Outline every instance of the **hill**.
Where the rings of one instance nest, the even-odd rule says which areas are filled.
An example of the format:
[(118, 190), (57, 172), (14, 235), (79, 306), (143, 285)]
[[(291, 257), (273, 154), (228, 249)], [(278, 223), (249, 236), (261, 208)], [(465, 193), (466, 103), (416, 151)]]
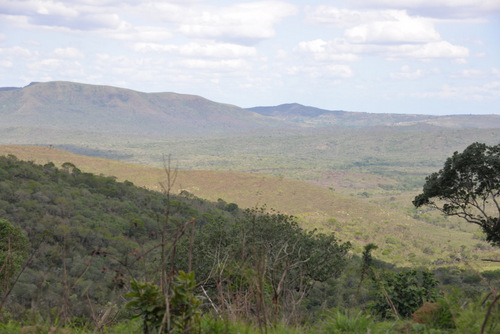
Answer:
[(146, 93), (115, 87), (55, 81), (43, 83), (37, 82), (22, 88), (4, 87), (0, 89), (0, 116), (2, 120), (0, 128), (5, 131), (21, 131), (55, 133), (69, 137), (74, 132), (81, 132), (88, 136), (95, 134), (119, 134), (134, 137), (183, 137), (202, 136), (210, 134), (231, 134), (259, 129), (272, 129), (334, 126), (341, 127), (402, 126), (424, 124), (450, 128), (500, 128), (500, 115), (459, 115), (441, 116), (394, 114), (378, 114), (362, 112), (324, 110), (294, 103), (270, 107), (258, 107), (243, 109), (237, 106), (211, 101), (199, 96), (168, 92)]
[(270, 126), (281, 126), (282, 123), (232, 105), (213, 102), (198, 96), (172, 93), (143, 93), (131, 90), (107, 86), (99, 86), (68, 82), (48, 82), (46, 83), (33, 83), (23, 88), (13, 89), (0, 89), (0, 116), (2, 120), (1, 128), (17, 127), (76, 131), (114, 133), (126, 133), (152, 136), (187, 135), (194, 133), (230, 132)]
[[(68, 324), (71, 319), (78, 318), (79, 324), (83, 324), (95, 318), (94, 310), (112, 312), (123, 317), (126, 300), (123, 296), (133, 281), (159, 280), (161, 268), (158, 258), (163, 257), (161, 251), (172, 245), (171, 236), (179, 231), (186, 222), (195, 221), (197, 241), (205, 225), (216, 219), (222, 224), (235, 221), (238, 210), (226, 211), (209, 202), (187, 196), (170, 196), (169, 202), (163, 194), (135, 186), (130, 182), (118, 182), (111, 176), (100, 176), (82, 171), (69, 163), (58, 169), (52, 162), (41, 165), (19, 160), (12, 156), (0, 156), (0, 269), (0, 332), (5, 333), (4, 319), (26, 319), (36, 315), (31, 321), (40, 324), (53, 323)], [(176, 256), (176, 269), (186, 270), (185, 249)], [(196, 265), (205, 253), (195, 252), (193, 258), (197, 274), (202, 275), (202, 266)], [(169, 214), (164, 213), (168, 204), (170, 209)], [(25, 272), (19, 271), (26, 263)]]
[(500, 127), (500, 115), (458, 115), (436, 116), (421, 114), (376, 113), (357, 112), (338, 110), (327, 110), (303, 105), (296, 103), (292, 103), (275, 106), (266, 106), (247, 108), (247, 110), (252, 111), (265, 116), (269, 116), (278, 119), (314, 126), (366, 127), (369, 126), (405, 126), (419, 124), (424, 124), (444, 127), (449, 128), (496, 128)]
[[(380, 250), (376, 252), (376, 257), (401, 265), (435, 265), (458, 264), (457, 253), (464, 259), (471, 261), (484, 256), (491, 256), (494, 252), (490, 246), (476, 237), (473, 230), (464, 223), (456, 223), (451, 227), (445, 224), (441, 226), (413, 218), (414, 213), (405, 213), (390, 206), (373, 203), (340, 194), (330, 189), (309, 183), (280, 177), (236, 171), (187, 171), (179, 170), (173, 193), (186, 191), (198, 197), (222, 204), (233, 202), (244, 208), (266, 205), (281, 212), (297, 216), (303, 226), (309, 229), (318, 228), (322, 231), (334, 231), (343, 240), (351, 240), (355, 246), (355, 252), (360, 252), (363, 245), (373, 242), (380, 246)], [(21, 159), (31, 160), (44, 164), (51, 161), (59, 165), (70, 161), (83, 171), (116, 176), (119, 181), (128, 180), (139, 186), (143, 186), (154, 190), (162, 190), (158, 183), (166, 178), (163, 168), (156, 168), (98, 158), (87, 157), (68, 153), (54, 148), (26, 146), (0, 146), (0, 155), (12, 154)]]

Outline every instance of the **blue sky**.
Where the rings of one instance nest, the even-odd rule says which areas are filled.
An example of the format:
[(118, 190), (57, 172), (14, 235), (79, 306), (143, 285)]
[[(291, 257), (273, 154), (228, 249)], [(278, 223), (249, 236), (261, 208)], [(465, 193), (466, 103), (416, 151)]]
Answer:
[(372, 112), (441, 114), (500, 114), (500, 0), (367, 0), (257, 1), (167, 0), (159, 1), (101, 0), (50, 1), (46, 0), (0, 0), (0, 86), (25, 86), (31, 82), (60, 80), (116, 86), (147, 92), (173, 92), (199, 95), (215, 101), (246, 107), (275, 105), (294, 102), (327, 109)]

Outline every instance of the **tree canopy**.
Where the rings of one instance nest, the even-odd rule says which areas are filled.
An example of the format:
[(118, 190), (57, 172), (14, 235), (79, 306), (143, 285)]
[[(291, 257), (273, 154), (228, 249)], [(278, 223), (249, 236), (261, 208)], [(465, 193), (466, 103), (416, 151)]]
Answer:
[[(350, 243), (342, 243), (332, 234), (324, 234), (302, 229), (294, 217), (261, 209), (243, 211), (235, 204), (220, 200), (216, 203), (203, 200), (185, 191), (178, 195), (168, 195), (136, 187), (130, 181), (119, 182), (113, 177), (96, 175), (84, 172), (71, 163), (65, 163), (58, 169), (52, 162), (43, 165), (22, 161), (13, 156), (0, 157), (0, 293), (12, 287), (10, 297), (6, 300), (3, 314), (21, 319), (34, 310), (45, 319), (68, 323), (72, 318), (94, 319), (94, 314), (102, 314), (122, 310), (125, 302), (123, 295), (136, 285), (138, 297), (148, 288), (153, 295), (163, 278), (162, 270), (167, 267), (169, 276), (176, 277), (181, 271), (196, 273), (197, 283), (191, 292), (207, 296), (218, 310), (228, 310), (245, 318), (255, 317), (265, 324), (285, 318), (298, 319), (298, 306), (316, 284), (338, 277), (349, 260)], [(21, 273), (20, 268), (29, 254), (31, 260), (18, 280), (6, 280), (14, 273)], [(192, 222), (191, 233), (184, 233), (187, 222)], [(179, 283), (195, 282), (193, 278), (180, 278)], [(162, 254), (166, 254), (166, 261), (162, 263)], [(186, 288), (181, 284), (178, 292)]]
[(429, 206), (437, 209), (449, 216), (458, 216), (473, 224), (480, 226), (486, 235), (486, 240), (496, 246), (500, 247), (500, 151), (500, 144), (492, 146), (477, 142), (470, 145), (461, 153), (456, 152), (446, 160), (443, 169), (427, 177), (421, 194), (415, 197), (413, 203), (416, 207)]

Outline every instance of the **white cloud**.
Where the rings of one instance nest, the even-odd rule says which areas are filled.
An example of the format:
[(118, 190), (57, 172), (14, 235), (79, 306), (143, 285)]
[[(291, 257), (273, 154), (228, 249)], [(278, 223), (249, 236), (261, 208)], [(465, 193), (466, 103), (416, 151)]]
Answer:
[(115, 29), (111, 29), (105, 30), (99, 33), (114, 39), (126, 41), (141, 42), (160, 42), (172, 37), (171, 31), (167, 29), (162, 27), (148, 26), (134, 26), (128, 23), (122, 22), (120, 26)]
[(169, 44), (147, 43), (136, 43), (134, 46), (134, 50), (140, 52), (172, 52), (181, 56), (192, 57), (226, 58), (255, 57), (257, 54), (257, 50), (253, 47), (244, 46), (235, 44), (225, 43), (207, 43), (209, 42), (201, 43), (194, 42), (181, 45)]
[(33, 52), (28, 49), (17, 46), (12, 46), (14, 47), (4, 48), (0, 48), (0, 54), (5, 56), (6, 57), (10, 57), (14, 59), (17, 58), (28, 59), (32, 57), (33, 56)]
[(175, 62), (175, 65), (178, 66), (190, 69), (207, 70), (212, 70), (225, 72), (237, 70), (250, 69), (251, 67), (249, 63), (244, 60), (240, 59), (213, 60), (200, 59), (185, 59)]
[(350, 0), (348, 4), (363, 8), (379, 8), (402, 9), (406, 9), (412, 14), (430, 17), (443, 18), (459, 18), (463, 19), (483, 17), (500, 13), (500, 1), (496, 0), (414, 0)]
[(463, 58), (457, 58), (453, 60), (454, 63), (459, 65), (463, 65), (468, 63), (467, 59)]
[(390, 18), (385, 20), (379, 20), (356, 26), (345, 31), (344, 35), (350, 42), (355, 43), (393, 44), (394, 43), (422, 43), (440, 41), (440, 36), (430, 21), (422, 18), (414, 18), (409, 16), (403, 11), (389, 11)]
[(50, 54), (52, 57), (59, 58), (74, 59), (83, 58), (85, 57), (83, 53), (79, 50), (75, 48), (69, 47), (65, 48), (57, 48)]
[(85, 72), (82, 64), (77, 61), (51, 58), (47, 58), (39, 61), (27, 64), (27, 67), (30, 71), (30, 75), (34, 77), (52, 77), (56, 75), (58, 80), (73, 80), (85, 78)]
[(260, 40), (270, 38), (275, 36), (275, 32), (274, 25), (282, 19), (297, 13), (297, 7), (288, 3), (277, 1), (269, 1), (265, 2), (251, 2), (234, 5), (230, 7), (212, 7), (201, 10), (193, 9), (180, 18), (180, 24), (179, 31), (189, 37), (215, 39), (226, 41), (230, 41), (243, 44), (254, 43)]
[(100, 6), (83, 6), (75, 3), (46, 0), (30, 0), (24, 1), (5, 1), (0, 4), (0, 11), (4, 14), (25, 17), (27, 23), (34, 26), (57, 27), (63, 27), (71, 29), (84, 31), (108, 28), (115, 28), (119, 26), (121, 22), (119, 15), (111, 12), (106, 7)]
[(296, 50), (304, 54), (311, 54), (316, 61), (351, 61), (358, 60), (361, 55), (383, 56), (388, 59), (405, 58), (415, 58), (425, 60), (440, 58), (464, 59), (469, 57), (469, 50), (464, 47), (455, 45), (443, 40), (435, 28), (433, 20), (420, 17), (412, 17), (404, 10), (381, 10), (357, 11), (326, 6), (321, 6), (316, 8), (308, 7), (307, 12), (309, 22), (345, 27), (344, 38), (337, 38), (330, 41), (319, 39), (304, 42), (300, 42)]
[(466, 47), (452, 45), (451, 43), (443, 41), (421, 44), (390, 44), (386, 45), (380, 44), (354, 44), (342, 39), (337, 39), (330, 41), (324, 41), (320, 39), (312, 41), (300, 42), (295, 50), (303, 54), (312, 56), (314, 60), (321, 61), (351, 61), (358, 60), (362, 55), (383, 56), (388, 59), (411, 58), (426, 60), (441, 58), (461, 59), (469, 56), (469, 51)]
[(313, 23), (330, 25), (340, 27), (347, 27), (356, 25), (366, 21), (374, 21), (378, 16), (377, 14), (373, 15), (374, 11), (370, 12), (363, 12), (350, 10), (344, 8), (340, 9), (336, 7), (328, 6), (318, 6), (316, 7), (306, 6), (306, 21)]
[(481, 70), (473, 69), (465, 69), (458, 72), (459, 73), (454, 73), (449, 76), (452, 78), (460, 78), (471, 79), (484, 78), (488, 76), (488, 73), (485, 72)]
[(356, 46), (348, 45), (341, 40), (325, 41), (321, 39), (315, 39), (317, 40), (300, 42), (295, 50), (296, 51), (305, 55), (309, 54), (313, 56), (314, 60), (325, 62), (323, 61), (329, 62), (334, 61), (349, 62), (358, 60), (359, 58), (355, 51), (360, 51), (360, 48)]
[(464, 69), (460, 71), (451, 74), (450, 77), (452, 78), (473, 79), (484, 79), (491, 78), (500, 77), (500, 70), (496, 69), (497, 68), (493, 68), (489, 71), (477, 69)]
[(0, 67), (2, 67), (9, 68), (13, 66), (13, 62), (11, 61), (4, 60), (0, 60)]
[(421, 69), (413, 70), (407, 65), (400, 67), (400, 71), (396, 72), (390, 74), (391, 78), (398, 79), (416, 79), (422, 77), (424, 73)]
[(313, 9), (310, 6), (307, 11), (307, 20), (311, 22), (349, 28), (345, 30), (344, 35), (350, 42), (355, 43), (422, 43), (440, 40), (440, 35), (436, 30), (431, 20), (420, 17), (412, 17), (404, 10), (355, 11), (346, 9), (340, 9), (328, 6), (320, 6)]
[(411, 95), (416, 97), (423, 98), (432, 98), (451, 99), (462, 100), (483, 101), (483, 100), (500, 98), (500, 81), (494, 81), (482, 85), (476, 86), (456, 86), (444, 85), (440, 91), (434, 92), (416, 93)]
[[(66, 29), (70, 31), (92, 31), (102, 33), (115, 39), (159, 42), (172, 36), (172, 30), (191, 38), (214, 39), (222, 41), (248, 45), (253, 44), (263, 39), (274, 37), (276, 33), (274, 26), (285, 17), (297, 14), (298, 8), (294, 5), (281, 1), (267, 1), (239, 3), (229, 6), (211, 6), (195, 1), (142, 2), (132, 1), (125, 2), (113, 1), (100, 2), (94, 1), (78, 1), (64, 2), (49, 0), (22, 0), (12, 1), (7, 0), (0, 4), (0, 11), (2, 15), (15, 17), (19, 26), (29, 29), (40, 27), (48, 29)], [(151, 26), (143, 26), (146, 21)]]
[(335, 65), (321, 66), (292, 66), (287, 69), (287, 74), (292, 75), (305, 75), (311, 79), (326, 78), (331, 78), (344, 79), (349, 78), (353, 76), (353, 72), (349, 65), (343, 65), (333, 64)]
[(444, 41), (438, 41), (440, 42), (427, 43), (422, 45), (414, 44), (406, 44), (395, 46), (389, 46), (387, 49), (387, 56), (397, 58), (405, 57), (422, 59), (443, 58), (465, 58), (469, 56), (469, 50), (465, 47), (453, 45), (451, 43)]

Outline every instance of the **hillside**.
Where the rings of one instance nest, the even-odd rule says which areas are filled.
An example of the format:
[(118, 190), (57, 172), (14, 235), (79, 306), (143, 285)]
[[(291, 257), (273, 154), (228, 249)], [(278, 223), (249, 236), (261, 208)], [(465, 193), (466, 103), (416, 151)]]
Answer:
[[(160, 273), (158, 261), (162, 248), (158, 246), (165, 240), (172, 244), (171, 235), (177, 232), (188, 221), (196, 221), (196, 237), (203, 233), (203, 226), (216, 219), (223, 224), (235, 221), (238, 210), (227, 211), (209, 202), (183, 196), (171, 196), (169, 202), (162, 193), (150, 191), (127, 182), (117, 182), (113, 176), (106, 177), (83, 172), (73, 165), (67, 164), (60, 168), (55, 167), (53, 163), (39, 164), (19, 160), (12, 156), (0, 156), (0, 254), (1, 271), (0, 290), (0, 332), (5, 333), (3, 322), (6, 318), (27, 319), (26, 313), (39, 316), (33, 322), (43, 324), (57, 321), (64, 325), (71, 319), (78, 317), (80, 324), (85, 324), (95, 315), (94, 310), (111, 312), (127, 317), (127, 312), (123, 311), (127, 302), (123, 295), (129, 290), (133, 281), (158, 280)], [(179, 252), (176, 265), (186, 271), (185, 252)], [(197, 265), (204, 253), (198, 252), (194, 256), (197, 274), (203, 275), (202, 266)], [(8, 298), (6, 292), (11, 286), (13, 291)], [(170, 208), (169, 214), (164, 214), (167, 203)], [(21, 273), (17, 282), (14, 278), (17, 271)], [(26, 263), (25, 272), (20, 272), (21, 266)]]
[(339, 110), (327, 110), (299, 104), (295, 103), (285, 104), (275, 106), (271, 106), (247, 108), (247, 110), (252, 111), (265, 116), (270, 116), (275, 118), (293, 122), (306, 124), (310, 126), (329, 126), (352, 127), (381, 126), (380, 125), (390, 126), (408, 122), (423, 122), (436, 117), (425, 115), (384, 114), (379, 114), (360, 112), (355, 112)]
[(243, 109), (237, 106), (214, 102), (198, 96), (165, 92), (155, 93), (146, 93), (115, 87), (56, 81), (43, 83), (34, 83), (22, 88), (4, 87), (0, 89), (0, 130), (13, 132), (26, 131), (32, 133), (40, 132), (70, 138), (72, 133), (79, 132), (88, 137), (97, 134), (125, 135), (134, 139), (148, 137), (154, 138), (195, 137), (217, 134), (231, 134), (266, 129), (270, 131), (285, 128), (321, 127), (330, 126), (353, 128), (381, 126), (403, 126), (423, 124), (449, 128), (500, 128), (500, 115), (459, 115), (443, 116), (415, 115), (325, 110), (293, 103), (270, 107), (259, 107)]
[(131, 90), (107, 86), (99, 86), (68, 82), (49, 82), (47, 83), (33, 83), (23, 88), (0, 90), (0, 115), (2, 119), (1, 128), (19, 127), (58, 130), (113, 133), (113, 132), (157, 136), (183, 135), (218, 132), (227, 132), (272, 126), (280, 126), (281, 122), (263, 117), (258, 114), (230, 105), (213, 102), (198, 96), (172, 93), (144, 93)]
[(277, 119), (294, 122), (311, 126), (329, 126), (352, 127), (383, 126), (405, 126), (419, 124), (433, 125), (448, 128), (496, 128), (500, 127), (500, 115), (458, 115), (436, 116), (421, 114), (376, 113), (357, 112), (338, 110), (327, 110), (294, 103), (275, 106), (267, 106), (248, 108), (246, 109), (265, 116), (270, 116)]
[[(233, 202), (244, 208), (266, 205), (284, 213), (296, 215), (305, 228), (318, 228), (322, 231), (334, 231), (344, 240), (352, 240), (356, 252), (360, 252), (363, 245), (372, 242), (380, 246), (380, 250), (376, 252), (377, 257), (401, 265), (420, 264), (424, 265), (437, 264), (457, 264), (457, 254), (470, 261), (485, 256), (493, 256), (494, 251), (490, 246), (476, 238), (473, 231), (465, 223), (456, 225), (451, 229), (446, 225), (438, 226), (414, 219), (408, 214), (387, 205), (381, 205), (342, 195), (327, 188), (304, 182), (266, 175), (232, 171), (191, 171), (179, 170), (174, 189), (175, 194), (184, 190), (197, 196), (215, 202)], [(42, 164), (52, 161), (59, 165), (65, 162), (71, 162), (84, 171), (116, 176), (121, 181), (128, 180), (139, 186), (143, 186), (154, 190), (162, 190), (158, 183), (166, 178), (163, 169), (150, 167), (98, 158), (81, 156), (48, 147), (14, 146), (0, 146), (0, 155), (12, 154), (21, 159), (33, 160)]]

